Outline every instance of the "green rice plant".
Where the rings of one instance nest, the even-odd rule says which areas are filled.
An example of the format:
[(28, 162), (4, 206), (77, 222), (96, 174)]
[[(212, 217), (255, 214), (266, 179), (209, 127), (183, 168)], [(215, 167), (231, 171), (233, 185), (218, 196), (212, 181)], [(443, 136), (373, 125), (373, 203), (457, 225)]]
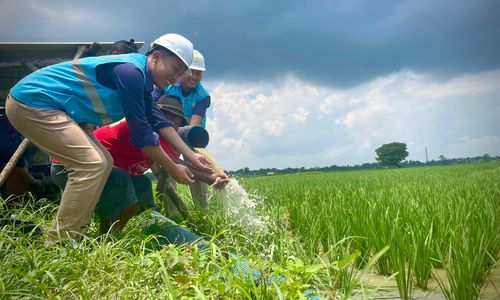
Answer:
[(415, 281), (416, 286), (425, 290), (427, 289), (428, 281), (432, 275), (432, 254), (433, 228), (431, 224), (427, 234), (425, 233), (426, 229), (411, 231), (410, 234), (411, 240), (409, 244), (414, 246), (412, 254), (410, 258), (411, 264), (413, 270)]
[(348, 296), (357, 285), (358, 287), (358, 283), (356, 279), (357, 273), (358, 272), (355, 266), (356, 259), (360, 256), (360, 252), (355, 250), (353, 253), (345, 253), (343, 257), (335, 263), (333, 264), (334, 268), (333, 276), (335, 284), (334, 287), (341, 292), (343, 295)]
[[(474, 224), (472, 228), (467, 225), (457, 227), (453, 233), (447, 251), (439, 253), (440, 260), (444, 261), (447, 278), (447, 282), (443, 282), (440, 278), (436, 278), (447, 299), (478, 299), (480, 295), (481, 289), (489, 272), (499, 258), (498, 251), (500, 244), (500, 235), (491, 236), (490, 233), (496, 231), (491, 228), (492, 224), (485, 222), (477, 216), (470, 215), (467, 224)], [(493, 226), (498, 226), (498, 223), (493, 223)], [(467, 281), (470, 284), (462, 284)]]
[[(396, 280), (400, 297), (405, 300), (413, 298), (413, 293), (414, 289), (413, 284), (414, 275), (413, 273), (414, 265), (415, 261), (411, 258), (415, 256), (415, 248), (407, 247), (408, 243), (408, 239), (403, 238), (396, 241), (392, 244), (395, 246), (393, 251), (389, 250), (388, 254), (389, 258), (392, 268), (396, 271), (395, 276), (395, 280)], [(401, 247), (401, 242), (403, 242), (405, 246)]]
[[(487, 248), (490, 256), (496, 258), (500, 248), (496, 241), (500, 231), (499, 217), (500, 213), (500, 166), (498, 162), (488, 164), (475, 164), (451, 166), (335, 173), (327, 174), (304, 174), (299, 177), (294, 175), (250, 178), (246, 178), (246, 185), (267, 196), (271, 206), (285, 208), (289, 213), (291, 230), (297, 233), (301, 242), (315, 255), (328, 249), (344, 238), (356, 236), (363, 237), (349, 242), (349, 247), (359, 250), (358, 267), (362, 267), (376, 251), (390, 245), (390, 250), (377, 260), (377, 269), (388, 276), (395, 273), (402, 295), (410, 295), (414, 285), (425, 289), (433, 268), (444, 267), (446, 272), (457, 281), (455, 289), (459, 286), (471, 288), (474, 284), (472, 279), (452, 274), (449, 257), (454, 257), (449, 253), (450, 245), (464, 253), (469, 243), (468, 239), (455, 243), (457, 226), (466, 226), (476, 233), (483, 232), (485, 241), (480, 244)], [(484, 282), (492, 263), (481, 254), (486, 263), (480, 263), (478, 282)], [(475, 260), (468, 257), (459, 262), (455, 253), (456, 270), (467, 269), (466, 262)], [(485, 223), (490, 224), (488, 228), (480, 226), (478, 222), (468, 216), (473, 213)], [(475, 253), (487, 253), (476, 248)], [(458, 289), (454, 295), (461, 294)]]

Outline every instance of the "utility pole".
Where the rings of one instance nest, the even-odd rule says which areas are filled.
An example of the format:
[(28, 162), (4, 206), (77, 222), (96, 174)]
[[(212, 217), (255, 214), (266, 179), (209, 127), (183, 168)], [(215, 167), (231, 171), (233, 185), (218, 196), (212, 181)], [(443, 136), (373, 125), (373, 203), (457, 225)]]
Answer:
[(426, 160), (426, 164), (428, 164), (428, 155), (427, 146), (425, 146), (425, 150)]

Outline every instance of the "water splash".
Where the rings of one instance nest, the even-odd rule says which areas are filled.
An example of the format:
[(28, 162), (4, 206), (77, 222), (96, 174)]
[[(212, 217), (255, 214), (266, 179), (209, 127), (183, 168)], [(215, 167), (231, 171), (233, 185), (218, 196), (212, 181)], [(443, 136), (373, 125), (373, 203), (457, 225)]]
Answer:
[(231, 178), (226, 186), (219, 192), (222, 205), (223, 205), (226, 210), (226, 215), (235, 223), (245, 228), (267, 232), (269, 221), (269, 216), (259, 216), (256, 211), (256, 207), (262, 202), (263, 198), (257, 195), (249, 194), (245, 190), (236, 179)]

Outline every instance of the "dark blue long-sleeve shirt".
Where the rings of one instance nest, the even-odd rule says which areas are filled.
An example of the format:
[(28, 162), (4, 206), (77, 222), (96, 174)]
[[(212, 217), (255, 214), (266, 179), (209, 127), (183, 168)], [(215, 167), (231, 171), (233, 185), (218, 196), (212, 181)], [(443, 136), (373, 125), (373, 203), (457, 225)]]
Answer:
[(131, 143), (140, 148), (147, 146), (159, 146), (159, 137), (158, 132), (161, 128), (166, 127), (173, 126), (171, 122), (165, 118), (163, 114), (156, 104), (156, 98), (151, 94), (156, 91), (154, 84), (151, 71), (146, 64), (146, 79), (141, 72), (133, 63), (111, 63), (98, 66), (96, 70), (97, 80), (99, 83), (109, 88), (117, 90), (121, 98), (124, 113), (131, 135)]

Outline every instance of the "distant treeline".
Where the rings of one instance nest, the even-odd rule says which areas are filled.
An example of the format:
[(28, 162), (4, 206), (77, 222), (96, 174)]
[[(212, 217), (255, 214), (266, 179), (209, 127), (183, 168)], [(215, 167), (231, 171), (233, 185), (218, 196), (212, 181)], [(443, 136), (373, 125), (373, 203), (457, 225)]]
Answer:
[[(358, 165), (353, 165), (339, 166), (335, 165), (324, 167), (317, 167), (307, 168), (303, 167), (297, 168), (287, 168), (283, 169), (271, 168), (263, 168), (256, 170), (251, 170), (247, 167), (234, 171), (226, 171), (227, 174), (234, 176), (254, 176), (269, 175), (284, 174), (308, 172), (328, 172), (350, 170), (359, 170), (380, 169), (389, 168), (386, 166), (381, 165), (377, 162), (365, 163)], [(468, 163), (476, 163), (489, 162), (495, 160), (500, 160), (500, 156), (495, 156), (493, 157), (488, 154), (482, 156), (461, 158), (447, 158), (441, 155), (438, 160), (432, 160), (427, 162), (415, 161), (412, 160), (400, 162), (399, 167), (432, 166), (439, 165), (446, 165)]]

